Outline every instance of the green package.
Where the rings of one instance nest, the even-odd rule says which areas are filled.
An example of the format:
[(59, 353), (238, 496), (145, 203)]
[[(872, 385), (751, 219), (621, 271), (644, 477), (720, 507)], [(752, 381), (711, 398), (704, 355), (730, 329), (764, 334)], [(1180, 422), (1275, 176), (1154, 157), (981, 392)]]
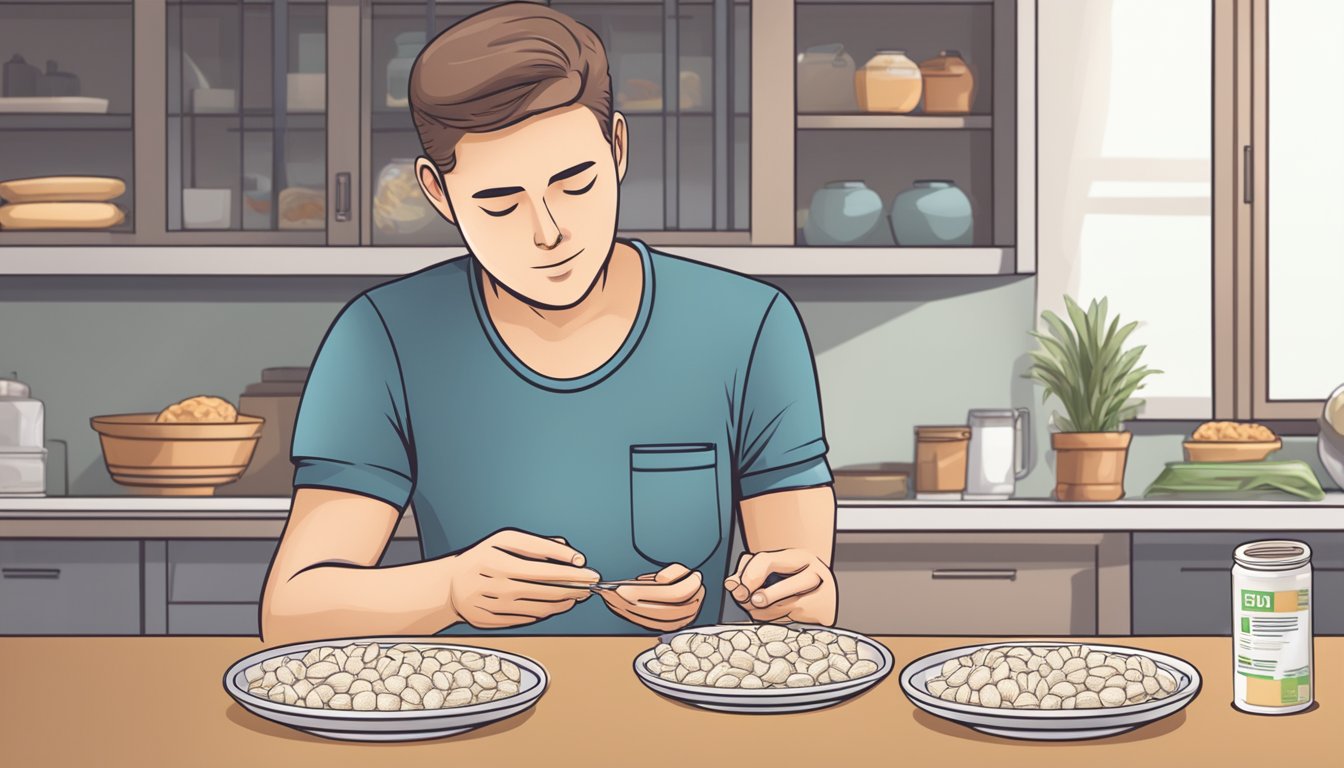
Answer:
[(1321, 501), (1325, 494), (1309, 465), (1302, 461), (1287, 461), (1239, 462), (1170, 462), (1145, 492), (1145, 498), (1192, 499), (1216, 500), (1223, 499), (1266, 500), (1300, 498), (1312, 501)]

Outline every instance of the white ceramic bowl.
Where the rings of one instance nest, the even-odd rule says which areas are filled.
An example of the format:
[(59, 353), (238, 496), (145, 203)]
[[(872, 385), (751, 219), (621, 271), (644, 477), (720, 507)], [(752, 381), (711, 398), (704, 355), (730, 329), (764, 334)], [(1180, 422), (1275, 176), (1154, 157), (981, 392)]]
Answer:
[(1182, 709), (1194, 699), (1201, 687), (1201, 676), (1195, 667), (1182, 659), (1142, 649), (1121, 646), (1086, 644), (1092, 650), (1120, 654), (1143, 654), (1176, 679), (1178, 687), (1174, 693), (1164, 699), (1112, 708), (1060, 710), (996, 709), (945, 701), (929, 693), (926, 686), (928, 680), (939, 675), (944, 662), (982, 649), (1017, 646), (1043, 646), (1056, 647), (1080, 644), (1075, 642), (1019, 640), (955, 648), (925, 656), (912, 662), (901, 671), (900, 680), (902, 689), (915, 706), (937, 716), (995, 736), (1033, 740), (1073, 740), (1105, 737), (1125, 732), (1168, 716)]
[[(497, 722), (527, 710), (544, 694), (549, 678), (543, 667), (532, 659), (493, 649), (454, 644), (421, 636), (353, 638), (302, 643), (266, 649), (237, 661), (225, 673), (223, 684), (229, 695), (242, 706), (259, 717), (322, 737), (345, 740), (391, 742), (440, 738), (457, 734)], [(244, 669), (276, 656), (301, 656), (312, 648), (327, 645), (344, 645), (352, 642), (375, 642), (385, 645), (408, 643), (420, 648), (445, 648), (489, 654), (511, 661), (519, 667), (521, 674), (519, 693), (508, 698), (450, 709), (383, 712), (312, 709), (279, 703), (254, 696), (247, 692)]]
[[(831, 706), (853, 697), (874, 686), (888, 675), (894, 667), (893, 657), (886, 647), (861, 634), (831, 627), (788, 623), (790, 629), (824, 631), (855, 638), (860, 659), (869, 659), (879, 666), (875, 673), (855, 680), (798, 688), (759, 689), (754, 690), (726, 689), (682, 684), (666, 681), (646, 669), (647, 662), (655, 658), (655, 648), (650, 648), (634, 659), (634, 671), (642, 683), (659, 694), (695, 706), (716, 711), (752, 714), (776, 714), (814, 710)], [(662, 635), (658, 641), (665, 643), (677, 635), (686, 633), (715, 634), (746, 628), (744, 624), (726, 624), (685, 629)]]

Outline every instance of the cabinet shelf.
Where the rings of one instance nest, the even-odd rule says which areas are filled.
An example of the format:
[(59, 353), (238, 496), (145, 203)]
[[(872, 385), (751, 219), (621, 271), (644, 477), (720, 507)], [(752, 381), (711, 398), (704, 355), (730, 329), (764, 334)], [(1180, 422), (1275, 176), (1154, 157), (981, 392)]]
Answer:
[(912, 130), (989, 130), (993, 128), (993, 118), (988, 115), (907, 115), (885, 114), (798, 114), (797, 127), (801, 130), (889, 130), (897, 129)]
[[(274, 276), (400, 276), (459, 255), (462, 251), (450, 248), (426, 247), (242, 246), (230, 247), (122, 246), (109, 239), (107, 247), (15, 246), (0, 248), (0, 276), (156, 275), (167, 276), (218, 276), (241, 275)], [(1015, 249), (994, 247), (954, 248), (857, 247), (845, 248), (766, 246), (720, 247), (656, 245), (675, 255), (750, 275), (771, 276), (986, 276), (1016, 274)]]
[(130, 131), (133, 126), (132, 114), (127, 113), (2, 113), (0, 117), (0, 131)]

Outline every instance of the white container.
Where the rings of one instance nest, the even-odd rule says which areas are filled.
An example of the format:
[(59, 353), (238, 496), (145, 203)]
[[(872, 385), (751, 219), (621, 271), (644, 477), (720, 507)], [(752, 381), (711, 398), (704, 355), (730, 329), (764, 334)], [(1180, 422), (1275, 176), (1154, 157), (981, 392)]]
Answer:
[(1314, 702), (1311, 551), (1306, 543), (1289, 540), (1270, 540), (1245, 543), (1235, 550), (1232, 575), (1234, 706), (1245, 711), (1260, 714), (1288, 714), (1308, 709)]
[(968, 451), (967, 482), (964, 498), (968, 500), (997, 500), (1010, 498), (1015, 490), (1015, 482), (1029, 474), (1031, 452), (1029, 412), (1026, 408), (996, 410), (979, 408), (968, 412), (968, 423), (971, 433)]
[(183, 191), (182, 210), (184, 229), (228, 229), (231, 225), (231, 203), (232, 193), (231, 189), (187, 188)]
[(45, 495), (47, 449), (42, 448), (33, 449), (0, 447), (0, 497), (39, 497)]
[(31, 391), (27, 384), (11, 379), (0, 379), (0, 449), (31, 450), (42, 450), (45, 444), (44, 431), (44, 406), (42, 402), (31, 397)]
[(287, 73), (287, 112), (319, 112), (324, 110), (326, 105), (326, 73)]
[(236, 93), (234, 89), (214, 88), (195, 88), (190, 91), (192, 108), (192, 113), (230, 113), (236, 111)]

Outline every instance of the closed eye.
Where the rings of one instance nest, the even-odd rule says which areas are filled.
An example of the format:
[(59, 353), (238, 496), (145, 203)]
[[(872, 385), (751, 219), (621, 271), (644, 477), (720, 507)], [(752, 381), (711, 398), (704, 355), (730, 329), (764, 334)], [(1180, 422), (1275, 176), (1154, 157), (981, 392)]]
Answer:
[(499, 211), (495, 211), (482, 207), (481, 210), (491, 216), (498, 217), (504, 216), (512, 212), (519, 206), (516, 202), (515, 204), (505, 209)]
[(564, 193), (570, 195), (581, 195), (587, 193), (594, 185), (596, 181), (596, 175), (588, 184), (581, 188), (576, 190), (564, 190)]

